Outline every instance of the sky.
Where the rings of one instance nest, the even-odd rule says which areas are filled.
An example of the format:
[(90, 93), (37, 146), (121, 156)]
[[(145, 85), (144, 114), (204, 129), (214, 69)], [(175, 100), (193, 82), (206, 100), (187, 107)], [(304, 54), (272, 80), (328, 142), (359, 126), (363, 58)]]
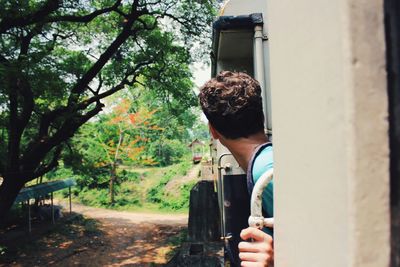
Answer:
[(211, 78), (211, 67), (201, 63), (194, 63), (191, 67), (193, 71), (194, 77), (194, 81), (196, 85), (197, 88), (195, 88), (196, 94), (198, 93), (198, 88), (202, 86), (205, 82)]
[[(196, 96), (199, 92), (198, 88), (200, 88), (205, 82), (211, 78), (211, 65), (208, 66), (204, 64), (200, 63), (196, 63), (191, 66), (191, 67), (193, 71), (194, 81), (194, 82), (196, 86), (194, 89)], [(208, 121), (203, 113), (201, 113), (201, 119), (202, 121), (207, 123)]]

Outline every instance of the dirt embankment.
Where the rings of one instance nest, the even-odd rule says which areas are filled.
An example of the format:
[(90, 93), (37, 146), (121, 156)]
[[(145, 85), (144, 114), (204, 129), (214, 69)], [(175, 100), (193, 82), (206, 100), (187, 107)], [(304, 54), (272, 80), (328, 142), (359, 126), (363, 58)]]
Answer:
[(165, 192), (169, 195), (177, 197), (179, 193), (179, 191), (180, 187), (187, 183), (192, 182), (197, 182), (199, 179), (199, 175), (201, 168), (201, 164), (197, 164), (189, 170), (187, 174), (183, 176), (178, 179), (174, 179), (168, 182), (165, 187)]

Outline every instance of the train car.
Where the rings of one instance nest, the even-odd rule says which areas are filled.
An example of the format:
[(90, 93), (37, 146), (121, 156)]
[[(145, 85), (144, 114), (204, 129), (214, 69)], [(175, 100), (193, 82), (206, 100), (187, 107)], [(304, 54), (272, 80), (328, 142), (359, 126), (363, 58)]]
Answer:
[[(272, 139), (272, 125), (270, 105), (269, 64), (267, 29), (264, 20), (266, 16), (263, 0), (248, 1), (232, 0), (225, 3), (213, 25), (212, 66), (212, 77), (223, 70), (238, 71), (245, 72), (254, 77), (258, 80), (262, 89), (263, 107), (265, 122), (265, 133)], [(246, 175), (227, 149), (216, 140), (212, 140), (212, 145), (214, 168), (214, 173), (218, 173), (218, 181), (217, 185), (221, 219), (221, 230), (222, 238), (225, 242), (225, 259), (232, 266), (240, 266), (237, 247), (240, 240), (240, 231), (248, 226), (248, 218), (250, 214), (250, 196), (247, 189)]]
[[(274, 199), (275, 221), (274, 236), (275, 266), (313, 266), (317, 267), (356, 266), (400, 266), (399, 231), (400, 227), (399, 136), (399, 57), (400, 7), (396, 0), (284, 1), (257, 0), (249, 1), (231, 0), (226, 2), (213, 26), (212, 75), (224, 70), (244, 71), (256, 78), (262, 87), (265, 119), (265, 133), (274, 139)], [(224, 146), (214, 140), (212, 154), (214, 165), (214, 173), (218, 173), (218, 185), (222, 238), (227, 245), (226, 258), (233, 258), (232, 265), (237, 264), (236, 245), (239, 240), (237, 236), (241, 228), (247, 227), (248, 205), (249, 201), (239, 189), (245, 188), (243, 171)]]

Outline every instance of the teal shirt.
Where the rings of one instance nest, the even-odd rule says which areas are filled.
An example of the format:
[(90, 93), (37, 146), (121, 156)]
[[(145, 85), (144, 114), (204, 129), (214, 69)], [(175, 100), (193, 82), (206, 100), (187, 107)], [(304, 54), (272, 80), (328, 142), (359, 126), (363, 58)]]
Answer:
[[(272, 168), (273, 168), (273, 151), (272, 146), (268, 146), (262, 150), (255, 160), (253, 166), (252, 173), (255, 184), (263, 173)], [(263, 210), (267, 213), (264, 215), (267, 219), (274, 216), (273, 209), (273, 182), (272, 180), (264, 191), (262, 195), (262, 202)], [(264, 228), (263, 231), (273, 236), (273, 229), (269, 228)]]

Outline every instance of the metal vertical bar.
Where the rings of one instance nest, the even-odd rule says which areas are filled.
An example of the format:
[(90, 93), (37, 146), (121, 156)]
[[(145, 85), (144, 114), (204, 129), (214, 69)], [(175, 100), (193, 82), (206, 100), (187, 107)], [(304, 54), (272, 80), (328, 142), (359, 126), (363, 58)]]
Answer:
[(28, 204), (28, 230), (30, 234), (31, 232), (31, 214), (30, 203), (30, 199), (27, 200)]
[(262, 99), (264, 119), (265, 128), (269, 130), (270, 124), (269, 120), (270, 116), (268, 113), (268, 106), (267, 102), (268, 102), (266, 89), (265, 82), (265, 73), (264, 62), (263, 39), (264, 38), (263, 31), (263, 26), (257, 25), (254, 30), (254, 44), (253, 42), (254, 50), (253, 54), (254, 64), (254, 75), (255, 79), (259, 82), (262, 92)]
[(221, 170), (219, 166), (218, 167), (218, 180), (217, 184), (218, 190), (217, 194), (218, 198), (220, 215), (220, 226), (221, 236), (224, 237), (225, 237), (225, 231), (223, 213), (224, 215), (223, 208), (223, 204), (222, 185), (222, 179)]
[(226, 237), (226, 227), (225, 216), (224, 197), (224, 188), (223, 184), (224, 182), (222, 172), (223, 168), (225, 171), (225, 169), (222, 165), (222, 158), (226, 156), (233, 155), (229, 153), (225, 153), (219, 156), (217, 163), (218, 175), (218, 196), (220, 208), (221, 222), (221, 233), (222, 237)]
[(72, 208), (71, 193), (71, 186), (69, 186), (69, 209), (70, 215), (72, 212)]
[(54, 213), (54, 209), (53, 196), (53, 192), (51, 192), (51, 209), (52, 219), (52, 223), (55, 224)]

